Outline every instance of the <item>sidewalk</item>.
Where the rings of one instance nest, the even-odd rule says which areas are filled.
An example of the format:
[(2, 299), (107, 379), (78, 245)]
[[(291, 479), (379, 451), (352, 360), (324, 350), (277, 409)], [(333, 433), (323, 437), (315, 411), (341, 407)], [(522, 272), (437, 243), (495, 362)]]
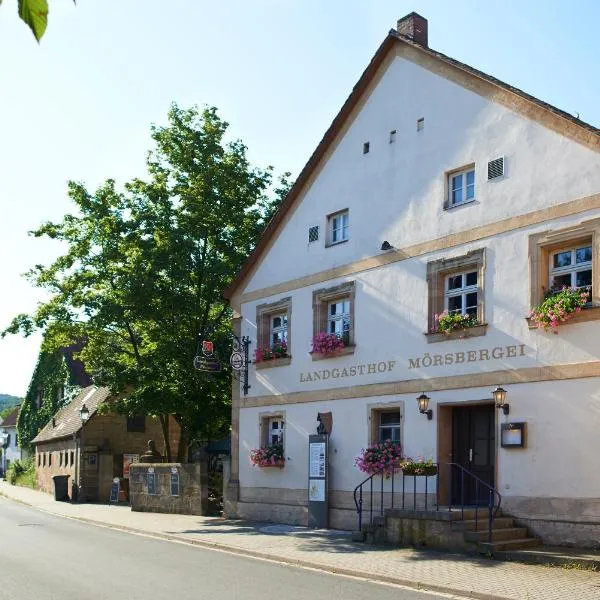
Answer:
[(316, 531), (291, 526), (225, 520), (217, 518), (132, 512), (129, 507), (55, 502), (51, 496), (31, 489), (15, 487), (0, 481), (0, 495), (56, 515), (78, 519), (92, 523), (262, 558), (303, 566), (421, 589), (450, 593), (465, 597), (487, 599), (536, 600), (600, 600), (600, 573), (583, 570), (558, 568), (493, 561), (480, 558), (429, 551), (367, 546), (353, 543), (346, 532)]

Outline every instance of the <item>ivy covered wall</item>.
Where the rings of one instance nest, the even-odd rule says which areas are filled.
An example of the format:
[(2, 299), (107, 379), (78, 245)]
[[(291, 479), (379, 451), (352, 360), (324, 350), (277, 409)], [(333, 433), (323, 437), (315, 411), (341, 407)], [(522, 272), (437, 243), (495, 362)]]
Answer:
[(23, 448), (30, 448), (33, 439), (52, 417), (55, 413), (70, 402), (82, 388), (90, 384), (91, 380), (85, 372), (81, 363), (73, 358), (73, 352), (82, 349), (76, 346), (67, 347), (52, 352), (41, 350), (35, 369), (18, 417), (17, 428), (19, 445)]

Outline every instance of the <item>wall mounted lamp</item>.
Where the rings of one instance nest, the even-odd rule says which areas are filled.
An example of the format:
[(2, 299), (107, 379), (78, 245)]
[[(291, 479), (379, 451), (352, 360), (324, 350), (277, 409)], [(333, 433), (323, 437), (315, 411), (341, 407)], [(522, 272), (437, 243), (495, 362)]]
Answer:
[(505, 415), (509, 415), (510, 406), (506, 403), (506, 399), (507, 391), (501, 387), (497, 386), (495, 390), (492, 391), (492, 394), (496, 408), (501, 409)]
[(382, 243), (381, 247), (381, 251), (385, 251), (392, 250), (393, 248), (393, 246), (386, 240)]
[(421, 414), (427, 415), (427, 420), (432, 420), (433, 416), (433, 411), (430, 409), (428, 409), (430, 398), (423, 393), (417, 398), (418, 407)]

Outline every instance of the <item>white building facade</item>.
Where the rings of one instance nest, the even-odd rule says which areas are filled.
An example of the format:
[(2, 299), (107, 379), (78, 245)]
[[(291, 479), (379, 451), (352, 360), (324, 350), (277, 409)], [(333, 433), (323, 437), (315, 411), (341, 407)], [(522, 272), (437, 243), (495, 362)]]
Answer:
[[(248, 394), (234, 384), (232, 463), (225, 508), (230, 516), (307, 524), (308, 435), (315, 432), (318, 413), (331, 413), (329, 468), (329, 525), (350, 530), (357, 526), (353, 490), (366, 477), (353, 464), (361, 449), (388, 437), (401, 442), (405, 456), (430, 458), (437, 463), (459, 462), (491, 484), (501, 495), (504, 512), (519, 519), (546, 542), (594, 546), (600, 544), (600, 478), (595, 460), (600, 451), (600, 318), (600, 137), (597, 130), (509, 86), (428, 48), (426, 20), (412, 13), (388, 35), (305, 168), (254, 253), (226, 294), (238, 316), (238, 333), (251, 339), (251, 351), (287, 342), (287, 356), (250, 365)], [(543, 300), (545, 290), (564, 285), (590, 290), (590, 303), (554, 333), (533, 327), (527, 315)], [(283, 468), (261, 468), (250, 464), (250, 450), (282, 441), (285, 460)], [(445, 310), (472, 317), (472, 327), (446, 334), (436, 332), (435, 315)], [(337, 332), (346, 346), (332, 355), (310, 353), (315, 334)], [(502, 447), (502, 424), (522, 424), (522, 447)], [(508, 416), (494, 406), (492, 392), (499, 385), (507, 391)], [(416, 399), (423, 392), (430, 398), (431, 420), (418, 411)], [(448, 495), (453, 483), (440, 484)]]
[(0, 425), (0, 437), (7, 440), (5, 441), (6, 447), (3, 450), (2, 462), (1, 460), (0, 465), (4, 473), (11, 463), (22, 458), (22, 452), (18, 445), (17, 436), (17, 419), (19, 411), (19, 407), (16, 407), (6, 418)]

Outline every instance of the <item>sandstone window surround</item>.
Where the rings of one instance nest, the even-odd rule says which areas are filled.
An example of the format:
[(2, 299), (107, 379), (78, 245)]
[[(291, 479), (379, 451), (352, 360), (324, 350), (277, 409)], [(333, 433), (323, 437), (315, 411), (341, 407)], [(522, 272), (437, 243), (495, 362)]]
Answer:
[(375, 445), (388, 439), (392, 439), (395, 442), (402, 443), (403, 439), (404, 403), (402, 400), (397, 402), (369, 404), (367, 407), (367, 417), (369, 425), (369, 446)]
[[(263, 304), (256, 306), (257, 348), (272, 347), (272, 336), (275, 332), (279, 338), (285, 337), (288, 350), (288, 356), (271, 360), (258, 362), (254, 363), (256, 369), (262, 369), (290, 365), (292, 357), (291, 355), (292, 329), (292, 297), (291, 296), (279, 300), (275, 302)], [(275, 316), (280, 318), (279, 325), (273, 330), (273, 320)], [(286, 324), (284, 333), (282, 332), (284, 320)]]
[[(584, 310), (572, 316), (566, 324), (600, 319), (600, 277), (598, 271), (600, 263), (600, 218), (580, 222), (574, 226), (554, 231), (545, 231), (529, 236), (530, 295), (529, 302), (531, 310), (541, 304), (547, 291), (551, 288), (551, 281), (556, 275), (556, 271), (553, 267), (552, 257), (557, 253), (591, 246), (591, 295), (589, 304)], [(529, 322), (530, 328), (535, 327)]]
[(259, 434), (260, 446), (264, 447), (276, 444), (281, 444), (285, 446), (285, 411), (278, 411), (274, 412), (259, 413)]
[[(336, 324), (336, 321), (331, 319), (329, 313), (333, 310), (336, 312), (341, 303), (348, 302), (348, 310), (347, 314), (348, 324), (345, 343), (345, 347), (336, 353), (334, 356), (346, 355), (354, 353), (356, 343), (355, 336), (355, 282), (351, 281), (333, 287), (320, 289), (313, 291), (313, 338), (319, 333), (330, 333), (329, 327), (332, 323)], [(311, 352), (312, 360), (319, 360), (333, 357)]]
[(476, 200), (475, 191), (475, 163), (471, 163), (445, 173), (445, 184), (444, 209), (446, 210), (474, 202)]
[[(428, 331), (425, 335), (428, 343), (459, 339), (467, 337), (476, 337), (485, 335), (487, 327), (485, 319), (485, 248), (481, 248), (460, 256), (432, 261), (427, 264), (428, 306)], [(479, 325), (465, 329), (457, 330), (447, 333), (436, 332), (436, 326), (435, 315), (441, 313), (445, 310), (447, 281), (448, 277), (454, 274), (464, 274), (470, 272), (477, 272), (477, 304), (476, 315)]]

